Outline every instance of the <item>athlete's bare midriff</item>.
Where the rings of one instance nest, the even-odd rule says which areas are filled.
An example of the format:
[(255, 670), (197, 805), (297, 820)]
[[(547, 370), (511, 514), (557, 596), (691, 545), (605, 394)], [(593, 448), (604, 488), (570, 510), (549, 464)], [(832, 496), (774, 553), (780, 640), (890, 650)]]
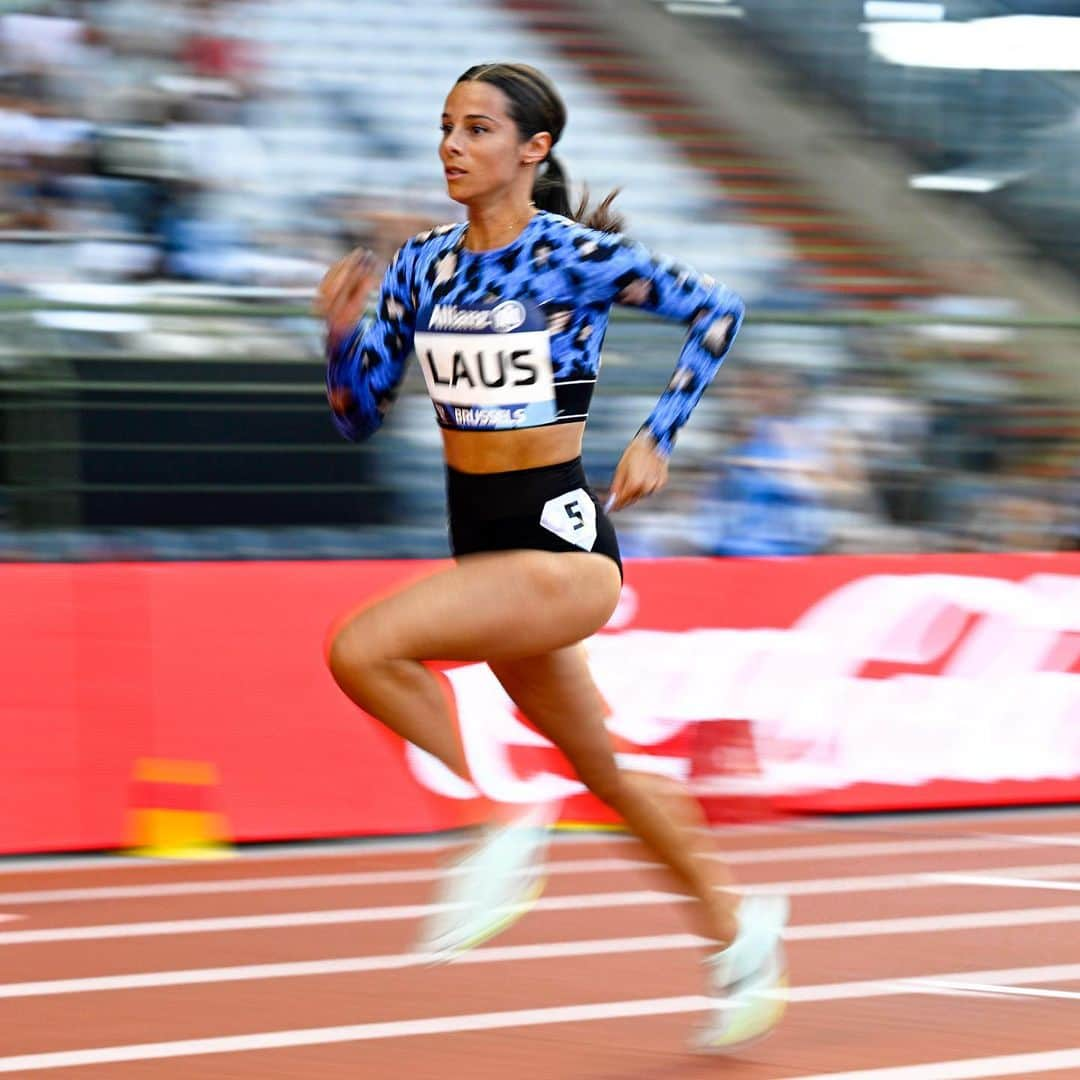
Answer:
[(467, 431), (442, 429), (445, 461), (448, 465), (462, 472), (482, 474), (541, 467), (575, 459), (581, 454), (585, 423), (581, 422), (518, 430), (488, 431)]

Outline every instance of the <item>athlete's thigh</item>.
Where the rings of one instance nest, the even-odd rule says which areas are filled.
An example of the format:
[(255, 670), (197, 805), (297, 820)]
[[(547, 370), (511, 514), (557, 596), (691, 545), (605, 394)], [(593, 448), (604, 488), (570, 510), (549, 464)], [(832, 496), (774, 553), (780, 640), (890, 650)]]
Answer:
[(618, 571), (613, 561), (599, 554), (522, 550), (471, 555), (388, 596), (351, 617), (335, 635), (335, 645), (366, 651), (370, 657), (485, 661), (531, 656), (564, 647), (588, 637), (607, 621), (617, 602), (620, 586)]
[(600, 785), (613, 780), (617, 772), (612, 741), (605, 724), (609, 709), (590, 672), (584, 647), (578, 644), (542, 655), (510, 660), (489, 662), (489, 666), (514, 702), (537, 728), (565, 753), (583, 781), (594, 790)]

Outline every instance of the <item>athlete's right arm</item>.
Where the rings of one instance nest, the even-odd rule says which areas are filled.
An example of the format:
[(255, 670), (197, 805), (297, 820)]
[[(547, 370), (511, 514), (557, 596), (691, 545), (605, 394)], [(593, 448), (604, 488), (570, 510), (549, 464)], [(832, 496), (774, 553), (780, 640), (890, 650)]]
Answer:
[(335, 427), (347, 438), (356, 441), (366, 439), (378, 429), (396, 397), (413, 344), (415, 321), (411, 243), (399, 249), (383, 277), (374, 319), (360, 320), (370, 289), (370, 269), (362, 256), (351, 265), (344, 261), (329, 272), (319, 293), (328, 324), (326, 390)]

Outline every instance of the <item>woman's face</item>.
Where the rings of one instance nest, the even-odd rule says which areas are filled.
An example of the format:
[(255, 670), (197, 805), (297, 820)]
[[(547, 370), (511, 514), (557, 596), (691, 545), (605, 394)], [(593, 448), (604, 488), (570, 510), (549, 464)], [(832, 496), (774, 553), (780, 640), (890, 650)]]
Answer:
[(522, 167), (523, 162), (535, 164), (544, 159), (550, 146), (550, 136), (546, 131), (522, 142), (519, 130), (509, 114), (507, 97), (498, 87), (482, 81), (469, 81), (456, 84), (446, 100), (441, 122), (442, 137), (439, 150), (450, 198), (466, 204), (508, 194), (521, 184), (531, 193), (533, 170)]

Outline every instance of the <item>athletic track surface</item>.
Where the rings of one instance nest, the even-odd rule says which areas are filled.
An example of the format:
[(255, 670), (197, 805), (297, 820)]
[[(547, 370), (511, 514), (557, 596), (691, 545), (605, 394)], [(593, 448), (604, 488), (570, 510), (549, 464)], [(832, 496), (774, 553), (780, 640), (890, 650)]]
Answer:
[(685, 1046), (706, 1005), (699, 947), (684, 900), (665, 892), (630, 841), (618, 835), (559, 835), (553, 845), (550, 881), (538, 906), (505, 934), (450, 966), (425, 968), (409, 950), (449, 849), (446, 842), (351, 843), (252, 849), (228, 861), (175, 863), (125, 858), (0, 859), (0, 1073), (77, 1080), (452, 1078), (475, 1080), (775, 1080), (955, 1080), (986, 1077), (1080, 1078), (1080, 810), (813, 820), (721, 829), (718, 836), (744, 889), (790, 893), (794, 910), (787, 940), (793, 983), (786, 1020), (773, 1036), (729, 1058), (690, 1055)]

